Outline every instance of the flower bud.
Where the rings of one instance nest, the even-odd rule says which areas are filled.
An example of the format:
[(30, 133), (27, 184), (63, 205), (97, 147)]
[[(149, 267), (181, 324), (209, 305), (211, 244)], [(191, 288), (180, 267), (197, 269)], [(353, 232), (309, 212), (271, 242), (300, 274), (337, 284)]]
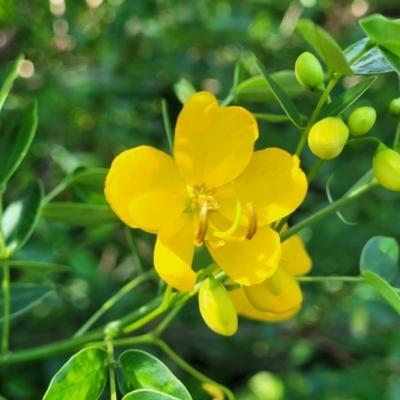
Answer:
[(323, 70), (321, 65), (317, 58), (313, 54), (309, 52), (303, 52), (297, 59), (295, 63), (295, 74), (297, 79), (300, 84), (310, 90), (323, 90), (324, 88), (323, 82), (324, 76)]
[(216, 333), (226, 336), (231, 336), (236, 332), (238, 325), (238, 317), (232, 301), (226, 289), (220, 282), (213, 278), (208, 278), (203, 281), (198, 295), (200, 312), (206, 324)]
[(373, 162), (373, 168), (374, 174), (379, 184), (385, 188), (389, 190), (400, 192), (400, 154), (394, 150), (387, 147), (381, 143), (378, 148), (374, 155)]
[(367, 107), (360, 107), (354, 110), (349, 116), (347, 125), (348, 125), (351, 134), (355, 136), (359, 136), (363, 135), (369, 131), (375, 123), (376, 119), (376, 112), (374, 108), (365, 106)]
[(389, 113), (393, 116), (398, 117), (396, 116), (400, 116), (400, 98), (396, 98), (391, 101), (389, 105)]
[(340, 117), (329, 117), (319, 121), (315, 124), (314, 124), (309, 133), (308, 142), (311, 152), (322, 159), (327, 160), (332, 159), (339, 155), (343, 149), (344, 145), (345, 145), (349, 135), (349, 129)]

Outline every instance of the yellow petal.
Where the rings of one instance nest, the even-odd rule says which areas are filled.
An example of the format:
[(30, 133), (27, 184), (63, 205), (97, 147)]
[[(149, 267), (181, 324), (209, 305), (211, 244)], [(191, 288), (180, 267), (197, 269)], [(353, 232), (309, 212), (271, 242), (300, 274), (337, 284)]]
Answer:
[(184, 106), (178, 118), (175, 132), (174, 147), (174, 157), (185, 180), (190, 186), (199, 185), (205, 183), (208, 189), (217, 187), (237, 177), (250, 161), (253, 151), (254, 143), (258, 136), (258, 127), (254, 116), (248, 111), (241, 107), (219, 107), (217, 100), (213, 95), (207, 92), (199, 92), (190, 97)]
[(225, 239), (225, 245), (214, 250), (212, 244), (206, 242), (211, 255), (220, 268), (223, 269), (232, 280), (243, 285), (253, 285), (262, 282), (273, 274), (277, 269), (281, 256), (281, 248), (279, 235), (268, 226), (258, 228), (256, 233), (251, 240), (246, 240), (239, 242), (229, 242), (229, 238)]
[(312, 261), (307, 252), (302, 241), (299, 236), (294, 235), (282, 243), (282, 258), (280, 264), (280, 266), (293, 276), (305, 275), (309, 272), (312, 266)]
[(191, 268), (194, 253), (193, 236), (193, 223), (190, 214), (182, 214), (177, 218), (175, 218), (165, 224), (160, 230), (158, 234), (154, 252), (154, 264), (156, 271), (163, 280), (176, 289), (184, 291), (193, 291), (196, 280), (196, 274)]
[(280, 322), (290, 318), (298, 312), (301, 308), (294, 309), (284, 313), (277, 313), (263, 312), (256, 309), (250, 304), (242, 290), (241, 288), (228, 292), (231, 298), (236, 310), (238, 314), (244, 317), (254, 320), (268, 322)]
[[(243, 204), (252, 203), (257, 214), (258, 224), (261, 225), (269, 224), (293, 212), (302, 202), (306, 194), (308, 185), (306, 177), (304, 173), (299, 167), (299, 160), (297, 156), (293, 156), (283, 150), (276, 148), (268, 148), (263, 150), (255, 152), (249, 164), (243, 172), (234, 182)], [(230, 220), (235, 216), (235, 200), (232, 190), (232, 185), (225, 185), (218, 189), (218, 201), (220, 205), (220, 211), (224, 216)]]
[(132, 227), (137, 227), (150, 232), (156, 232), (167, 219), (182, 212), (187, 206), (188, 194), (186, 186), (172, 157), (150, 146), (141, 146), (123, 152), (114, 159), (106, 179), (105, 194), (107, 200), (114, 211), (123, 222)]
[(284, 313), (299, 308), (302, 302), (302, 294), (298, 283), (291, 275), (282, 268), (278, 268), (275, 274), (270, 278), (260, 284), (249, 286), (243, 286), (242, 288), (245, 295), (252, 306), (262, 312), (279, 313)]

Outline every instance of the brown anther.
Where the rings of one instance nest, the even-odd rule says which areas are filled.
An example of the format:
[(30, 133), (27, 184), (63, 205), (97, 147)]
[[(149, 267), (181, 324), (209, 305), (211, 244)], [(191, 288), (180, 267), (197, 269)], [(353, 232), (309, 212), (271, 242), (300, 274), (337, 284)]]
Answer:
[(247, 203), (246, 206), (248, 218), (248, 223), (247, 232), (245, 236), (246, 239), (249, 240), (254, 236), (257, 230), (257, 216), (254, 207), (252, 203)]
[(195, 238), (196, 241), (201, 244), (203, 242), (207, 232), (207, 222), (208, 206), (207, 201), (204, 201), (199, 214), (199, 220), (198, 224), (199, 228), (197, 234)]

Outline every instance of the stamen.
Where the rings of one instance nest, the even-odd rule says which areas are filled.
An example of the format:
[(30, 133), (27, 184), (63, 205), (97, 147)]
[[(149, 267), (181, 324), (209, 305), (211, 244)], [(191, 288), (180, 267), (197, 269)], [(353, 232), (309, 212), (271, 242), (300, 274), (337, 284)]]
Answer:
[(200, 211), (199, 216), (198, 228), (199, 227), (195, 240), (199, 243), (199, 245), (203, 242), (207, 232), (207, 222), (208, 206), (207, 201), (205, 201)]
[(246, 239), (249, 240), (253, 237), (257, 230), (257, 216), (253, 205), (251, 202), (246, 204), (246, 206), (248, 217), (248, 229), (246, 235)]
[(217, 242), (215, 242), (208, 240), (206, 242), (209, 247), (214, 250), (220, 249), (222, 247), (226, 244), (224, 240), (220, 240)]

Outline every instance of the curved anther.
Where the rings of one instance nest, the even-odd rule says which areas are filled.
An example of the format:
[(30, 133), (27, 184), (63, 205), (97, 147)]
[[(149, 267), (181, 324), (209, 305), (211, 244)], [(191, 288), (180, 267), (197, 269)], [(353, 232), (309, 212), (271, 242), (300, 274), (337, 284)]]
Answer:
[(196, 234), (195, 240), (200, 244), (204, 241), (205, 235), (206, 237), (208, 222), (207, 224), (208, 206), (207, 201), (205, 201), (201, 209), (199, 214), (198, 229), (197, 236)]
[(245, 236), (247, 240), (249, 240), (253, 237), (257, 230), (257, 216), (254, 207), (252, 203), (247, 203), (246, 206), (248, 217), (248, 226), (246, 236)]

